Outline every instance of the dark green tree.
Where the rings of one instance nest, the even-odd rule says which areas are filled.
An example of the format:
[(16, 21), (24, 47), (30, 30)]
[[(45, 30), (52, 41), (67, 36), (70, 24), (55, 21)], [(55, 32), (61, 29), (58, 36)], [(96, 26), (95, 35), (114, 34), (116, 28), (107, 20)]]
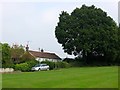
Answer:
[(71, 55), (73, 54), (74, 55), (81, 56), (82, 53), (82, 57), (86, 59), (86, 58), (91, 57), (104, 57), (105, 60), (116, 60), (116, 57), (118, 53), (116, 51), (116, 44), (118, 44), (118, 27), (113, 19), (109, 16), (108, 16), (106, 12), (99, 8), (96, 8), (94, 5), (90, 6), (91, 7), (84, 5), (83, 4), (81, 8), (77, 8), (70, 14), (66, 13), (68, 12), (63, 11), (60, 15), (58, 24), (55, 29), (55, 34), (58, 41), (62, 46), (65, 52)]
[(119, 25), (118, 32), (118, 41), (117, 48), (118, 46), (117, 51), (118, 51), (117, 58), (117, 62), (119, 66), (120, 64), (120, 27)]

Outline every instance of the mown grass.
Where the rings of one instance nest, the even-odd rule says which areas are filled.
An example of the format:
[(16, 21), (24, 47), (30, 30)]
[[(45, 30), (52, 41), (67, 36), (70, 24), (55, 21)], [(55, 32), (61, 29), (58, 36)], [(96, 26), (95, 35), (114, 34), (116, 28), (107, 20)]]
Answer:
[(0, 72), (0, 90), (2, 89), (2, 74)]
[(118, 67), (116, 66), (114, 67), (88, 67), (72, 68), (56, 70), (49, 71), (31, 72), (14, 73), (10, 74), (3, 74), (2, 77), (2, 84), (3, 88), (118, 88)]

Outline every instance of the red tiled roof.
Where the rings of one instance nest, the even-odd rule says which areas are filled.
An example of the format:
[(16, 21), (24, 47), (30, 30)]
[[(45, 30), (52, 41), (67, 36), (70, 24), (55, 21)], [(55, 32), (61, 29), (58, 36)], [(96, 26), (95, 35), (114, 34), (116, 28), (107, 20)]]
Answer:
[(57, 59), (61, 60), (61, 58), (54, 53), (43, 52), (33, 51), (29, 50), (29, 54), (30, 53), (35, 57), (44, 58), (53, 59)]

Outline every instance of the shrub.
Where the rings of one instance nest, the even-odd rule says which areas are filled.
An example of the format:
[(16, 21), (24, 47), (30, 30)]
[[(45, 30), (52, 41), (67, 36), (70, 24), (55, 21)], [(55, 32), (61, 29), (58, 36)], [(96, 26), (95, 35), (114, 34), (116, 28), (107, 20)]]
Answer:
[(55, 62), (47, 61), (43, 61), (40, 63), (45, 63), (49, 65), (50, 66), (50, 70), (61, 68), (67, 68), (71, 66), (69, 63), (65, 62)]
[(28, 61), (24, 63), (16, 64), (15, 66), (15, 70), (19, 70), (24, 72), (27, 71), (31, 71), (31, 68), (37, 64), (39, 62), (35, 60), (31, 60), (29, 61)]
[(21, 60), (20, 62), (23, 63), (28, 61), (35, 60), (35, 58), (28, 52), (26, 52), (22, 55)]
[(50, 66), (50, 70), (53, 70), (55, 67), (55, 62), (48, 61), (46, 60), (47, 61), (43, 61), (40, 63), (44, 63)]
[(84, 66), (88, 65), (84, 62), (86, 61), (79, 57), (74, 58), (76, 59), (66, 58), (62, 61), (69, 63), (68, 64), (72, 67), (78, 67)]
[(68, 63), (66, 62), (65, 62), (57, 62), (58, 68), (68, 68), (72, 66)]
[(25, 72), (25, 71), (29, 71), (30, 70), (29, 65), (28, 63), (22, 63), (20, 64), (16, 64), (15, 66), (15, 70), (19, 70)]
[(35, 60), (32, 60), (25, 62), (29, 65), (30, 71), (32, 67), (39, 63), (39, 62)]

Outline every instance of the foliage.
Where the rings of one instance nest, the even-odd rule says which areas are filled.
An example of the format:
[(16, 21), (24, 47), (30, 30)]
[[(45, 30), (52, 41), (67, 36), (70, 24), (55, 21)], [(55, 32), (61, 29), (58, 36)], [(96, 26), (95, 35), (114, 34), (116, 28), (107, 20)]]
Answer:
[(29, 52), (25, 52), (21, 57), (22, 58), (20, 58), (22, 63), (27, 61), (34, 60), (35, 60), (35, 57), (30, 54)]
[(68, 63), (75, 61), (75, 59), (69, 58), (65, 58), (62, 60)]
[(38, 61), (34, 60), (29, 60), (31, 61), (27, 61), (23, 63), (17, 64), (15, 66), (15, 70), (19, 70), (24, 72), (27, 71), (31, 71), (31, 68), (37, 64), (38, 64)]
[(25, 72), (25, 71), (29, 71), (29, 67), (28, 63), (23, 63), (19, 64), (16, 64), (15, 66), (15, 70), (19, 70)]
[[(37, 63), (38, 63), (35, 59), (29, 52), (25, 52), (23, 46), (22, 45), (18, 46), (20, 45), (14, 45), (11, 47), (6, 43), (2, 44), (1, 42), (0, 44), (0, 54), (2, 57), (1, 56), (2, 60), (0, 62), (2, 63), (2, 67), (5, 68), (10, 68), (8, 67), (17, 68), (15, 69), (19, 68), (20, 69), (22, 65), (25, 66), (25, 65), (28, 66), (27, 65), (22, 63), (27, 63), (28, 64), (29, 68), (29, 69), (28, 71), (28, 67), (27, 70), (28, 72), (30, 70), (32, 66), (33, 66)], [(21, 71), (26, 71), (24, 69)], [(20, 64), (21, 63), (23, 64)], [(15, 65), (16, 64), (18, 65)]]
[(24, 48), (21, 44), (20, 46), (18, 45), (13, 45), (11, 49), (11, 57), (14, 63), (14, 64), (19, 63), (21, 62), (20, 58), (25, 52)]
[(45, 60), (47, 61), (43, 61), (40, 63), (45, 63), (50, 66), (50, 70), (62, 68), (66, 68), (71, 67), (69, 66), (71, 65), (66, 62), (53, 62), (49, 61)]
[(34, 60), (30, 60), (25, 62), (29, 65), (29, 71), (30, 71), (32, 67), (39, 63), (38, 61)]
[(118, 49), (117, 61), (118, 65), (120, 65), (120, 26), (118, 29), (118, 42), (117, 46), (118, 44), (118, 48), (117, 51)]
[(1, 44), (3, 43), (0, 43), (0, 47), (2, 47), (0, 50), (1, 55), (2, 53), (2, 67), (4, 68), (8, 67), (12, 67), (13, 65), (13, 63), (11, 59), (11, 54), (10, 47), (7, 43)]
[(57, 68), (68, 68), (72, 66), (69, 64), (70, 63), (65, 62), (57, 62), (56, 65), (57, 63)]
[(52, 70), (55, 68), (55, 62), (53, 62), (46, 60), (47, 61), (43, 61), (40, 63), (44, 63), (48, 65), (49, 65), (51, 71)]
[[(114, 63), (108, 62), (110, 60), (106, 61), (102, 58), (100, 56), (98, 60), (98, 57), (94, 58), (94, 60), (89, 58), (90, 61), (88, 62), (89, 61), (85, 62), (87, 61), (83, 58), (77, 57), (74, 59), (64, 58), (66, 59), (62, 60), (70, 64), (72, 68), (73, 67), (82, 67), (87, 66), (88, 67), (95, 66), (93, 67), (100, 66), (114, 66), (119, 65), (119, 62), (114, 62), (116, 63), (112, 62)], [(97, 58), (97, 59), (96, 60), (96, 58)], [(119, 60), (118, 59), (118, 61), (119, 61)], [(90, 63), (89, 64), (89, 62), (90, 62)]]
[[(102, 10), (103, 9), (97, 8), (93, 5), (89, 7), (84, 5), (80, 8), (76, 8), (71, 14), (66, 13), (68, 12), (63, 11), (60, 15), (58, 24), (55, 29), (55, 34), (58, 41), (62, 46), (65, 52), (71, 55), (73, 55), (84, 58), (84, 59), (88, 64), (95, 61), (94, 60), (94, 59), (98, 61), (99, 61), (99, 58), (101, 58), (106, 62), (115, 62), (117, 58), (118, 54), (118, 51), (120, 51), (118, 48), (120, 45), (120, 43), (118, 43), (118, 28), (116, 24), (113, 19), (109, 16), (107, 16), (107, 13)], [(91, 61), (92, 60), (94, 61)]]

